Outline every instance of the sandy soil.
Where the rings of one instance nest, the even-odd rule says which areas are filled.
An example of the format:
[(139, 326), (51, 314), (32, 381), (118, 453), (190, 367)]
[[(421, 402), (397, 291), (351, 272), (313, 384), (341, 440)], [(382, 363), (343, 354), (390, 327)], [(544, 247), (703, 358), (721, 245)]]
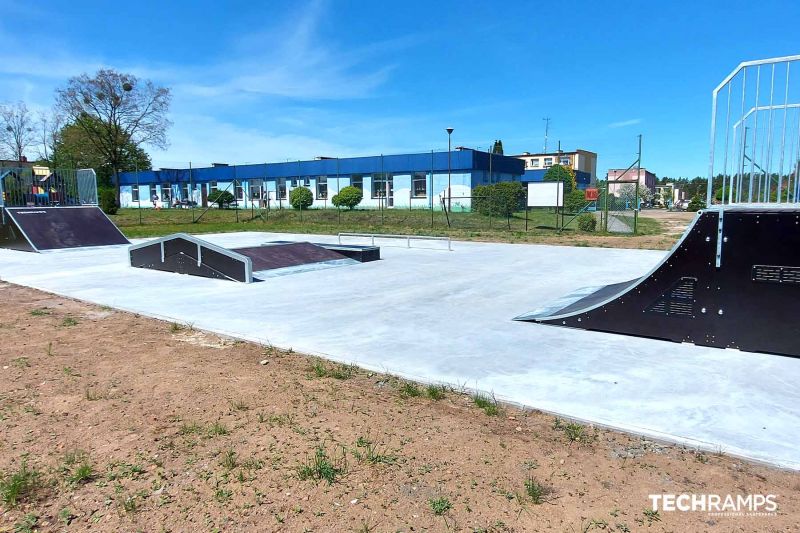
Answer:
[[(0, 284), (0, 420), (3, 429), (0, 444), (1, 496), (10, 500), (14, 473), (20, 489), (16, 505), (1, 500), (0, 531), (554, 531), (743, 532), (800, 530), (800, 475), (716, 454), (698, 453), (615, 432), (558, 421), (545, 413), (502, 407), (496, 415), (479, 408), (470, 396), (447, 389), (442, 399), (431, 399), (424, 387), (290, 353), (236, 341), (7, 284)], [(650, 512), (649, 493), (684, 493), (777, 494), (778, 515), (762, 517), (720, 517), (701, 512)], [(19, 476), (22, 462), (39, 475)], [(308, 468), (319, 449), (318, 469)]]

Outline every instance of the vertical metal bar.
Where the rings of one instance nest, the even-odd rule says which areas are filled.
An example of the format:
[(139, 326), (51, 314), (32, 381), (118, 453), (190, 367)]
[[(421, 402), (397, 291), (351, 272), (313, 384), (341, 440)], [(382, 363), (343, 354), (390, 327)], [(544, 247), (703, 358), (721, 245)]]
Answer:
[[(786, 62), (786, 69), (785, 92), (784, 98), (783, 121), (782, 128), (781, 143), (779, 163), (778, 181), (777, 200), (778, 204), (782, 202), (782, 198), (784, 157), (785, 149), (786, 127), (789, 110), (786, 106), (788, 105), (790, 72), (790, 62)], [(787, 199), (788, 197), (788, 189), (787, 191)]]
[(774, 108), (773, 110), (774, 96), (775, 68), (775, 64), (772, 64), (771, 80), (770, 85), (769, 115), (768, 122), (768, 127), (767, 146), (766, 150), (767, 154), (767, 158), (765, 171), (765, 184), (763, 201), (768, 203), (769, 201), (771, 190), (771, 172), (772, 152), (773, 144), (772, 140), (773, 134), (773, 126)]
[[(712, 92), (712, 108), (710, 134), (709, 172), (707, 187), (706, 204), (710, 206), (711, 200), (711, 190), (713, 181), (716, 137), (716, 127), (717, 101), (718, 89), (714, 89)], [(639, 179), (638, 172), (637, 174), (637, 180)]]
[(797, 148), (794, 165), (795, 185), (794, 202), (798, 204), (800, 193), (800, 127), (800, 107), (798, 110), (798, 124), (797, 129), (798, 135)]
[(758, 115), (758, 111), (757, 111), (759, 99), (760, 87), (760, 64), (757, 68), (756, 86), (755, 105), (756, 110), (755, 114), (753, 132), (752, 156), (750, 159), (751, 164), (750, 167), (749, 183), (748, 202), (752, 202), (753, 196), (753, 176), (755, 168), (755, 159), (757, 143)]
[(741, 203), (742, 190), (744, 182), (744, 157), (746, 145), (747, 132), (745, 114), (745, 108), (747, 80), (747, 69), (745, 68), (742, 74), (743, 78), (742, 85), (741, 112), (742, 121), (740, 124), (742, 128), (741, 143), (742, 148), (739, 169), (737, 193), (737, 203)]
[[(728, 87), (727, 104), (726, 117), (725, 140), (724, 148), (723, 171), (722, 175), (723, 177), (722, 182), (721, 203), (725, 204), (725, 190), (728, 161), (728, 149), (730, 125), (730, 115), (731, 93), (731, 85), (729, 81)], [(710, 201), (707, 206), (711, 205)], [(713, 183), (713, 175), (712, 177), (712, 185)]]

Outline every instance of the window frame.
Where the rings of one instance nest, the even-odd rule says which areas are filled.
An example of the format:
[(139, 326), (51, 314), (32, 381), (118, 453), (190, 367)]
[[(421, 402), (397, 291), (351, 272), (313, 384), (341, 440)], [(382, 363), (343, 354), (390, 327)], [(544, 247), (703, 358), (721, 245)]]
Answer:
[[(428, 174), (423, 172), (413, 172), (411, 178), (411, 190), (413, 198), (428, 198)], [(423, 191), (422, 194), (418, 194), (416, 185), (421, 182)]]
[(361, 174), (357, 174), (355, 175), (351, 175), (350, 180), (350, 186), (356, 187), (357, 188), (363, 192), (363, 182), (364, 176)]
[(135, 185), (131, 187), (131, 194), (132, 202), (140, 202), (140, 189), (139, 191), (140, 186), (136, 185)]
[[(328, 200), (328, 185), (326, 176), (317, 176), (315, 186), (316, 199), (321, 200)], [(324, 186), (324, 194), (321, 194), (322, 188)]]

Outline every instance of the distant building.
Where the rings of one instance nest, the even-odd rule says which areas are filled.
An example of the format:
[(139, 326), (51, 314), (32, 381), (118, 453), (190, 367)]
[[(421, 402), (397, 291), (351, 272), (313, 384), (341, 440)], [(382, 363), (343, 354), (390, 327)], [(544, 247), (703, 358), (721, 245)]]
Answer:
[[(637, 180), (637, 173), (636, 169), (629, 169), (626, 173), (626, 169), (609, 169), (607, 176), (608, 182), (621, 181), (633, 181)], [(651, 192), (655, 192), (657, 178), (655, 174), (644, 168), (639, 169), (638, 179), (640, 186), (649, 188)], [(609, 194), (617, 194), (618, 189), (623, 185), (616, 185), (609, 182)]]
[(590, 186), (596, 181), (597, 159), (597, 153), (580, 149), (570, 152), (560, 151), (544, 153), (533, 153), (525, 152), (521, 154), (512, 156), (525, 162), (525, 173), (522, 178), (522, 182), (542, 181), (545, 174), (550, 167), (557, 164), (571, 168), (575, 172), (578, 188), (584, 189)]
[(655, 191), (657, 198), (655, 203), (660, 206), (669, 207), (673, 206), (678, 202), (685, 199), (686, 194), (682, 189), (675, 187), (675, 184), (670, 182), (662, 185), (658, 185), (655, 187)]

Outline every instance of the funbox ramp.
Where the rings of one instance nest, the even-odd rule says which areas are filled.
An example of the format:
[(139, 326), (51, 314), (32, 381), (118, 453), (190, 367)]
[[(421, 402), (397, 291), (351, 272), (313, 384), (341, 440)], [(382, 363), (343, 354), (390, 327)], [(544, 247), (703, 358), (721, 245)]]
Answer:
[(375, 260), (379, 259), (379, 249), (374, 247), (358, 247), (281, 241), (258, 246), (229, 249), (215, 245), (187, 234), (179, 233), (131, 246), (129, 250), (130, 266), (190, 275), (248, 283), (272, 276)]
[(671, 252), (652, 270), (641, 278), (607, 286), (581, 289), (544, 307), (516, 318), (516, 320), (719, 347), (800, 357), (800, 336), (795, 322), (800, 306), (800, 209), (796, 207), (727, 206), (700, 211)]
[(130, 244), (127, 239), (98, 206), (71, 206), (69, 207), (12, 207), (4, 208), (0, 225), (0, 247), (37, 252), (75, 248)]

